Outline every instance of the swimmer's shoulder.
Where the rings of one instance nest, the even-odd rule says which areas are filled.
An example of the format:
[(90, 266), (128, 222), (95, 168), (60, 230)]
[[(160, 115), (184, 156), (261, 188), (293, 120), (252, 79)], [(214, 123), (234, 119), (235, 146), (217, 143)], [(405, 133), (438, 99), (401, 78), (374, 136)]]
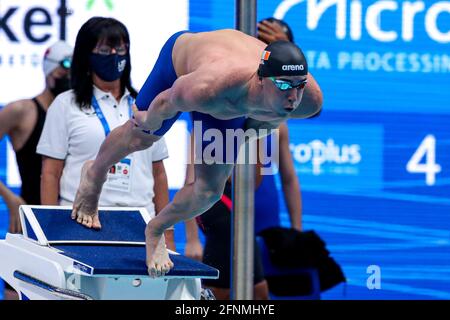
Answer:
[(195, 33), (189, 33), (185, 36), (194, 41), (200, 40), (213, 46), (218, 45), (226, 46), (230, 46), (234, 47), (233, 42), (237, 41), (239, 45), (237, 45), (243, 47), (254, 46), (258, 46), (265, 47), (264, 43), (252, 36), (246, 34), (238, 30), (232, 29), (222, 29), (218, 30), (210, 31)]

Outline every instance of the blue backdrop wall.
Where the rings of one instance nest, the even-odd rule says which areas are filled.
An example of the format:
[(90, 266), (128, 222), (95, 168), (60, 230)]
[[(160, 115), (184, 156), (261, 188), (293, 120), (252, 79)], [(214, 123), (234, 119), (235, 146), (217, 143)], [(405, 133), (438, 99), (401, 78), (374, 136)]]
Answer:
[[(323, 112), (319, 118), (303, 121), (289, 121), (291, 148), (302, 190), (305, 229), (315, 229), (327, 242), (334, 257), (341, 263), (348, 278), (348, 285), (345, 295), (342, 286), (324, 293), (324, 298), (375, 299), (450, 299), (449, 195), (450, 101), (449, 81), (450, 63), (450, 1), (282, 1), (258, 0), (258, 19), (273, 16), (284, 19), (293, 29), (295, 41), (306, 53), (311, 71), (321, 86), (324, 96)], [(227, 1), (190, 1), (190, 25), (192, 30), (209, 30), (234, 27), (234, 8)], [(366, 284), (373, 271), (372, 265), (381, 269), (381, 290), (370, 290)], [(282, 222), (288, 226), (286, 208), (282, 207)], [(418, 10), (412, 15), (412, 6)]]

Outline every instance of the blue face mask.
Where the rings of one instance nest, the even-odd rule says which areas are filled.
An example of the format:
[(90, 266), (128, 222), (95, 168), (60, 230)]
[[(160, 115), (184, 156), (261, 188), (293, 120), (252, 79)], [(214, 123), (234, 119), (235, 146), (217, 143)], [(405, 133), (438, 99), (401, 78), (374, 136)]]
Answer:
[(122, 75), (124, 71), (126, 66), (129, 62), (129, 55), (121, 55), (115, 54), (103, 55), (95, 53), (91, 53), (90, 58), (90, 62), (92, 70), (99, 76), (102, 80), (110, 82), (119, 79)]

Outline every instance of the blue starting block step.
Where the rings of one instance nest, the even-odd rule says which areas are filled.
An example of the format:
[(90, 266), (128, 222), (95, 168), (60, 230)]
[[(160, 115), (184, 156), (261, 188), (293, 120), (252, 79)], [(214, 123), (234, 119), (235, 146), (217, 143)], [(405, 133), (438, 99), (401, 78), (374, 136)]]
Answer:
[[(71, 209), (36, 208), (32, 208), (31, 211), (36, 219), (39, 226), (48, 242), (135, 242), (133, 243), (145, 242), (145, 230), (147, 222), (145, 219), (151, 217), (146, 217), (144, 212), (137, 210), (99, 210), (99, 216), (102, 226), (102, 230), (89, 229), (77, 223), (71, 219)], [(26, 219), (26, 227), (28, 238), (39, 241), (35, 231), (35, 226), (30, 226), (30, 219)]]
[[(87, 270), (94, 275), (127, 275), (146, 276), (148, 273), (145, 261), (146, 254), (144, 246), (98, 245), (57, 245), (53, 247), (63, 251), (60, 253), (75, 260), (80, 261), (87, 265), (86, 268), (93, 267), (93, 270)], [(170, 254), (170, 258), (174, 264), (174, 268), (165, 276), (170, 277), (191, 277), (214, 278), (218, 277), (218, 271), (211, 267), (178, 254)]]

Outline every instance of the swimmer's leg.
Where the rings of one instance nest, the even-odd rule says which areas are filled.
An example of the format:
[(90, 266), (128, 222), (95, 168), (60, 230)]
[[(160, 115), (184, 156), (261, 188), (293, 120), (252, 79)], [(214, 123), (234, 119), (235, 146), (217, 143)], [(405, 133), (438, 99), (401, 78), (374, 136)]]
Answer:
[(129, 120), (123, 125), (113, 130), (101, 145), (100, 149), (95, 161), (89, 161), (84, 164), (79, 187), (75, 199), (71, 217), (81, 224), (89, 228), (101, 229), (101, 225), (98, 216), (98, 202), (102, 187), (107, 177), (107, 173), (112, 166), (131, 153), (148, 148), (156, 141), (160, 139), (160, 136), (150, 135), (143, 132), (137, 127), (133, 121)]
[(179, 190), (172, 201), (153, 219), (148, 224), (146, 230), (146, 246), (148, 271), (151, 277), (157, 277), (162, 276), (172, 268), (173, 264), (169, 258), (165, 245), (163, 234), (165, 230), (180, 221), (184, 221), (195, 217), (203, 213), (213, 206), (220, 198), (223, 193), (226, 181), (230, 175), (234, 166), (233, 164), (197, 164), (195, 167), (195, 179), (193, 183), (187, 184)]
[[(173, 66), (172, 52), (176, 39), (187, 31), (180, 31), (171, 36), (163, 47), (157, 60), (144, 85), (136, 98), (136, 102), (133, 109), (135, 119), (112, 131), (102, 145), (95, 161), (86, 163), (83, 170), (79, 188), (75, 199), (72, 217), (87, 227), (100, 228), (97, 211), (99, 196), (109, 168), (132, 152), (148, 148), (168, 130), (180, 114), (164, 108), (164, 102), (169, 89), (177, 79), (177, 75)], [(157, 129), (154, 136), (144, 133), (142, 129)], [(153, 109), (147, 112), (149, 107), (156, 98)], [(137, 129), (136, 124), (141, 127)]]

